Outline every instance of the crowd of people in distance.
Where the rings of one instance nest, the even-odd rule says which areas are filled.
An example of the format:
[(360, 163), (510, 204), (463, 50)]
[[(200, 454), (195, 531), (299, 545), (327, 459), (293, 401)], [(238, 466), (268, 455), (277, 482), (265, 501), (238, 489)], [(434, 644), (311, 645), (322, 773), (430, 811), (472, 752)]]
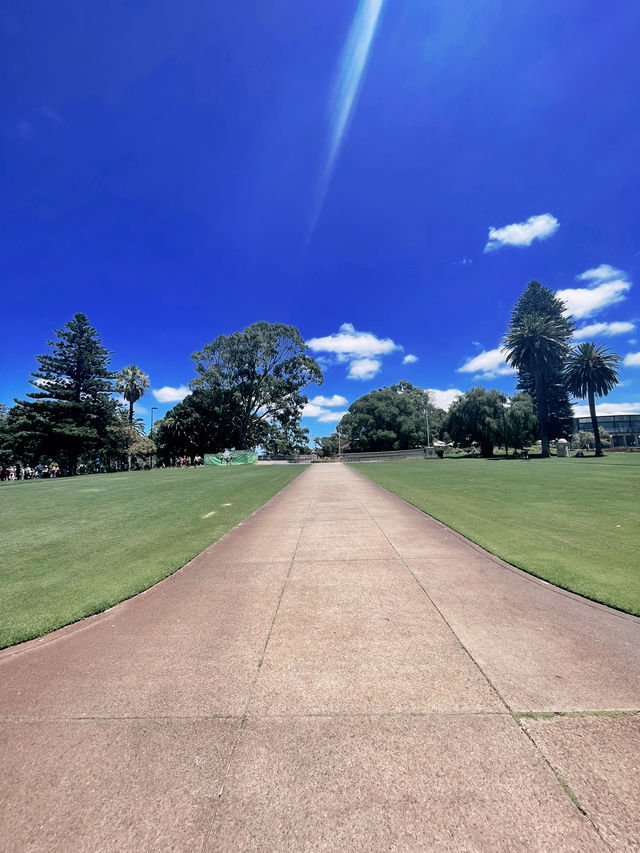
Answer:
[(192, 456), (179, 456), (172, 460), (172, 467), (201, 467), (204, 463), (203, 458), (198, 455)]
[[(62, 471), (57, 462), (52, 461), (48, 464), (38, 464), (34, 466), (20, 464), (7, 466), (0, 465), (0, 482), (37, 479), (50, 479), (68, 475), (68, 471)], [(119, 463), (106, 467), (102, 464), (100, 459), (96, 459), (93, 464), (79, 464), (76, 469), (76, 474), (81, 475), (111, 471), (124, 471), (129, 470), (128, 465)], [(204, 465), (204, 459), (201, 455), (189, 456), (176, 456), (170, 460), (170, 467), (191, 468), (197, 468)], [(147, 464), (141, 464), (139, 460), (134, 460), (130, 470), (148, 470), (151, 466)], [(162, 462), (155, 467), (164, 468), (166, 463)]]
[(39, 464), (32, 468), (30, 465), (21, 466), (17, 465), (5, 466), (0, 466), (0, 481), (5, 482), (10, 481), (49, 478), (57, 478), (60, 474), (60, 470), (57, 462), (52, 462), (47, 465)]

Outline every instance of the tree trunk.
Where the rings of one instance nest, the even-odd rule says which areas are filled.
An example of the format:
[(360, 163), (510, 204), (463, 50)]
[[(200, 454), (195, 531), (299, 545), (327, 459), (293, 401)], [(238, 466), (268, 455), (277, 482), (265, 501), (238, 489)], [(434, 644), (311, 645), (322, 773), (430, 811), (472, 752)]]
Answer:
[(549, 447), (547, 410), (547, 403), (545, 379), (541, 371), (536, 371), (535, 375), (536, 395), (536, 399), (542, 447), (542, 458), (549, 458), (550, 454)]
[(480, 444), (481, 456), (484, 458), (492, 458), (494, 446), (493, 439), (483, 439)]
[(134, 404), (133, 400), (129, 400), (129, 419), (130, 423), (132, 423), (134, 418)]
[(596, 457), (600, 457), (604, 455), (602, 449), (601, 441), (597, 419), (595, 405), (595, 396), (594, 391), (591, 385), (588, 386), (588, 400), (590, 415), (595, 442)]

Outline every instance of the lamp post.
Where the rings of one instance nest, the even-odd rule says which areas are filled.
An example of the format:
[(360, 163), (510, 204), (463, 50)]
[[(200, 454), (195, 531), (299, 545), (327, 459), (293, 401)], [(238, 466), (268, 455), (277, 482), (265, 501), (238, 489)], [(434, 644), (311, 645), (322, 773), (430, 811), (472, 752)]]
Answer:
[(507, 411), (510, 407), (510, 402), (507, 398), (503, 402), (503, 425), (504, 433), (505, 455), (505, 459), (508, 459), (508, 449), (507, 422), (506, 415)]
[(430, 436), (429, 417), (428, 412), (428, 408), (429, 407), (425, 406), (426, 429), (427, 431), (427, 447), (431, 447)]
[[(152, 441), (153, 439), (153, 429), (154, 415), (154, 411), (157, 411), (157, 407), (151, 407), (151, 415), (150, 432), (149, 436)], [(150, 459), (150, 468), (153, 469), (153, 454), (151, 454)]]

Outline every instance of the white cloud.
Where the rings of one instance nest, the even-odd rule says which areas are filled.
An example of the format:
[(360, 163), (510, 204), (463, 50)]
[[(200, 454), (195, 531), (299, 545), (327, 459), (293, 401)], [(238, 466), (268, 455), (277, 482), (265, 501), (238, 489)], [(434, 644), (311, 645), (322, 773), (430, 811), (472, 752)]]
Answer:
[(623, 361), (624, 366), (640, 367), (640, 352), (635, 353), (630, 353), (626, 355)]
[(551, 214), (547, 213), (530, 217), (526, 222), (510, 224), (498, 229), (491, 227), (489, 231), (489, 239), (484, 248), (484, 252), (490, 252), (505, 246), (513, 246), (524, 247), (528, 246), (536, 239), (543, 240), (552, 236), (556, 231), (561, 223)]
[(578, 276), (576, 280), (588, 282), (586, 288), (571, 288), (557, 291), (556, 296), (564, 302), (566, 306), (565, 314), (579, 319), (589, 317), (609, 306), (617, 304), (623, 301), (631, 287), (631, 283), (624, 272), (605, 264), (596, 268), (588, 270)]
[(313, 338), (306, 342), (308, 347), (314, 351), (331, 352), (337, 355), (342, 360), (349, 360), (356, 358), (374, 357), (390, 353), (400, 348), (390, 338), (380, 339), (368, 332), (357, 332), (352, 324), (344, 322), (336, 334), (318, 338)]
[(504, 359), (504, 356), (500, 347), (492, 350), (482, 352), (476, 356), (467, 360), (461, 367), (457, 369), (457, 372), (472, 373), (488, 379), (504, 375), (510, 375), (514, 373), (514, 369), (507, 365)]
[(350, 379), (365, 380), (373, 378), (380, 370), (382, 365), (380, 359), (360, 358), (351, 362), (347, 376)]
[(329, 407), (342, 406), (346, 405), (348, 401), (345, 397), (334, 394), (331, 398), (318, 395), (308, 402), (317, 406), (324, 406)]
[(402, 364), (410, 364), (414, 363), (418, 361), (418, 357), (414, 355), (410, 354), (407, 354), (403, 359)]
[(344, 323), (335, 334), (308, 340), (306, 344), (313, 352), (325, 352), (332, 353), (339, 362), (350, 362), (348, 378), (357, 379), (370, 379), (381, 369), (380, 357), (402, 348), (389, 338), (382, 339), (369, 332), (358, 332), (351, 323)]
[(596, 283), (598, 282), (609, 281), (621, 276), (624, 277), (624, 273), (608, 264), (601, 264), (599, 267), (590, 269), (576, 277), (579, 280), (591, 281)]
[(325, 423), (336, 423), (342, 419), (347, 413), (346, 409), (345, 411), (328, 411), (317, 417), (317, 421)]
[[(316, 419), (321, 422), (339, 422), (346, 413), (346, 411), (339, 411), (331, 410), (322, 405), (320, 405), (315, 402), (310, 402), (305, 405), (302, 412), (302, 416)], [(338, 399), (346, 403), (346, 399), (334, 395), (334, 399)], [(318, 397), (314, 400), (321, 400), (326, 398)]]
[[(596, 412), (597, 416), (636, 413), (640, 412), (640, 401), (633, 403), (604, 403), (596, 405)], [(573, 404), (573, 411), (574, 417), (589, 417), (590, 414), (588, 405)]]
[(590, 337), (600, 336), (609, 337), (626, 333), (631, 332), (635, 329), (635, 325), (630, 322), (612, 322), (610, 323), (602, 322), (600, 323), (593, 323), (583, 327), (575, 331), (573, 337), (574, 340), (584, 340)]
[(159, 389), (152, 389), (152, 392), (156, 400), (161, 403), (181, 402), (183, 399), (191, 393), (190, 389), (185, 385), (177, 387), (165, 386)]
[(458, 389), (453, 389), (441, 390), (429, 388), (427, 389), (431, 402), (438, 408), (448, 410), (451, 405), (458, 397), (462, 396), (463, 392)]

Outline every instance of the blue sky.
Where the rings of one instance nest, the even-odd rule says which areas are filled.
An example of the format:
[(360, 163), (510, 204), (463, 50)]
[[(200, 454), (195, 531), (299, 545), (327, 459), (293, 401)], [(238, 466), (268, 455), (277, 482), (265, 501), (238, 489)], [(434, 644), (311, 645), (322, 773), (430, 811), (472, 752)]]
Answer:
[(0, 403), (25, 396), (36, 353), (47, 352), (46, 340), (77, 312), (85, 312), (113, 354), (113, 369), (135, 362), (151, 376), (152, 391), (141, 400), (140, 415), (160, 417), (183, 394), (194, 375), (189, 355), (217, 337), (259, 320), (296, 324), (324, 368), (325, 384), (312, 390), (304, 423), (314, 435), (328, 434), (349, 404), (369, 390), (404, 379), (436, 391), (439, 403), (479, 383), (512, 394), (515, 384), (498, 351), (513, 305), (533, 277), (566, 298), (584, 338), (605, 344), (625, 358), (620, 383), (600, 411), (640, 410), (640, 158), (637, 84), (640, 77), (640, 5), (634, 0), (613, 3), (543, 0), (504, 1), (328, 0), (214, 3), (209, 0), (126, 0), (107, 4), (35, 0), (0, 11), (0, 66), (3, 81), (0, 120), (2, 317)]

